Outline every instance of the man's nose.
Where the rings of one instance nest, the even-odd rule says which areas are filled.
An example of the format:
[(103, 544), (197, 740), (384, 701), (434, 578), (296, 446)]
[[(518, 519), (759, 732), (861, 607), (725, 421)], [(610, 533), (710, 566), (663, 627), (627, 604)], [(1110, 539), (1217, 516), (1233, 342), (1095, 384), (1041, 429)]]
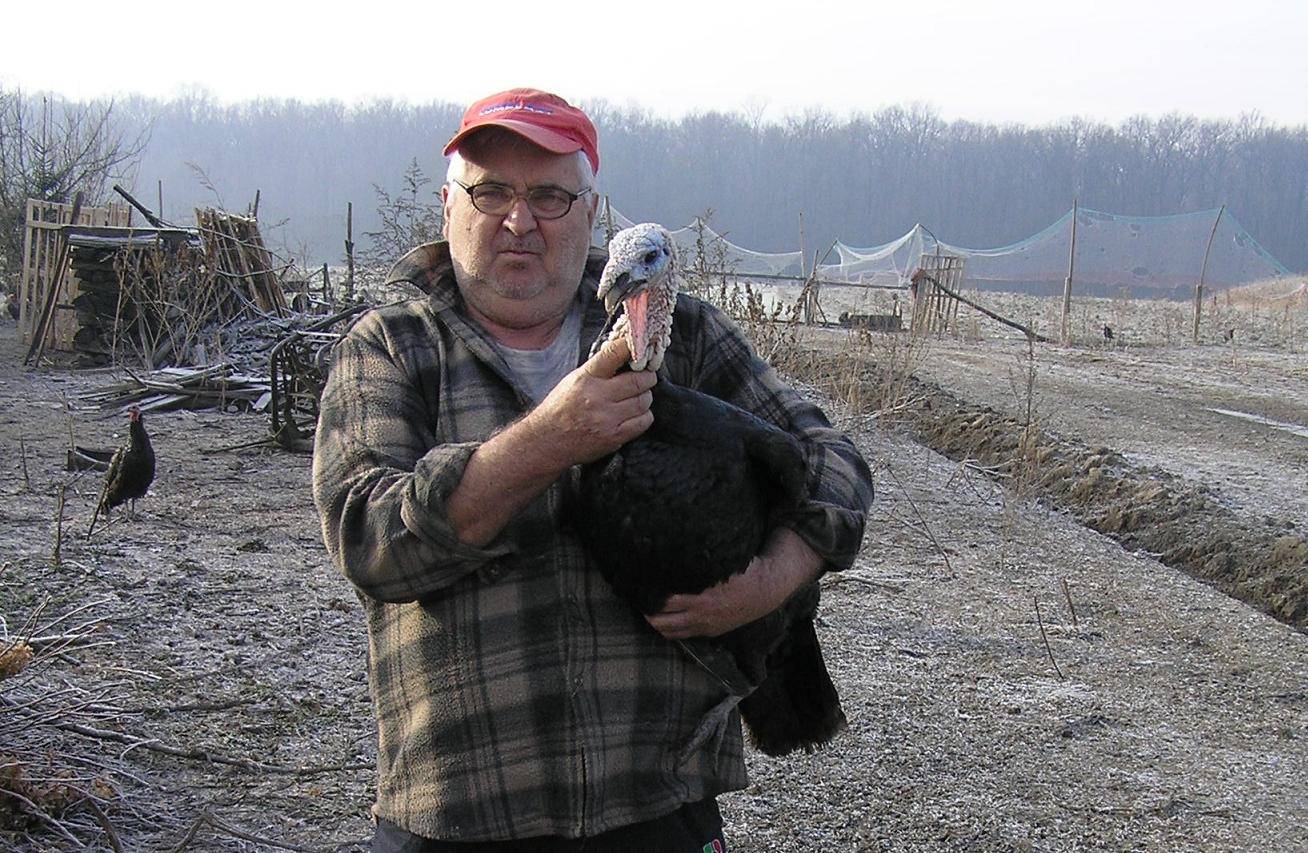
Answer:
[(517, 197), (509, 211), (504, 215), (504, 226), (517, 237), (537, 229), (537, 221), (528, 206), (526, 199), (522, 197)]

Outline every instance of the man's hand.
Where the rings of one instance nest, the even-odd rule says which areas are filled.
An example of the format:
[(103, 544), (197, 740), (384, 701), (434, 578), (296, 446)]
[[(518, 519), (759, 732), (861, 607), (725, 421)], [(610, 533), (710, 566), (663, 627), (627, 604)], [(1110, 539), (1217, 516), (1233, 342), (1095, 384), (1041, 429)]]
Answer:
[(618, 338), (608, 342), (591, 358), (566, 376), (524, 419), (521, 425), (538, 441), (544, 459), (553, 460), (559, 471), (600, 458), (646, 431), (654, 420), (650, 408), (656, 375), (648, 371), (618, 373), (631, 357), (626, 339)]
[(528, 415), (482, 444), (469, 460), (462, 479), (446, 500), (446, 513), (460, 541), (479, 547), (489, 543), (510, 519), (552, 484), (567, 468), (600, 458), (647, 430), (654, 420), (650, 408), (656, 375), (649, 371), (618, 373), (631, 357), (625, 339), (610, 341), (591, 358), (566, 376)]
[(823, 561), (800, 536), (787, 528), (776, 528), (761, 553), (753, 559), (745, 571), (696, 595), (679, 594), (669, 597), (662, 611), (645, 617), (652, 627), (670, 641), (702, 636), (718, 636), (762, 617), (776, 609), (795, 591), (818, 578)]

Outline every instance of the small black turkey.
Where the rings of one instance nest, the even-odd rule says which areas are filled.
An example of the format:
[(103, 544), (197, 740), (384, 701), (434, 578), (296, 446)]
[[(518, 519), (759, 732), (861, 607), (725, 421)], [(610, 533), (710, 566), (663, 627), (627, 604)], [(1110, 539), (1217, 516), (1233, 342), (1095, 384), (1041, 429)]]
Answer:
[(102, 512), (107, 517), (110, 510), (128, 501), (133, 516), (135, 500), (145, 495), (154, 479), (156, 458), (138, 406), (132, 406), (128, 408), (129, 424), (129, 440), (114, 453), (109, 465), (100, 497), (87, 534), (93, 531), (96, 521)]
[[(582, 467), (574, 500), (575, 528), (589, 554), (615, 590), (645, 614), (657, 613), (673, 593), (698, 593), (745, 570), (762, 548), (780, 513), (797, 505), (806, 493), (807, 472), (803, 449), (796, 437), (729, 403), (661, 378), (652, 393), (653, 426), (611, 455)], [(779, 755), (824, 744), (845, 726), (845, 716), (823, 660), (813, 623), (818, 603), (818, 588), (816, 582), (798, 590), (776, 611), (713, 640), (683, 642), (688, 654), (721, 677), (735, 696), (755, 746), (769, 755)], [(610, 259), (602, 275), (599, 293), (610, 315), (591, 352), (612, 336), (627, 335), (633, 369), (659, 369), (671, 340), (672, 316), (679, 288), (676, 250), (669, 233), (660, 226), (644, 223), (617, 233), (609, 245)], [(728, 673), (721, 671), (724, 650)]]

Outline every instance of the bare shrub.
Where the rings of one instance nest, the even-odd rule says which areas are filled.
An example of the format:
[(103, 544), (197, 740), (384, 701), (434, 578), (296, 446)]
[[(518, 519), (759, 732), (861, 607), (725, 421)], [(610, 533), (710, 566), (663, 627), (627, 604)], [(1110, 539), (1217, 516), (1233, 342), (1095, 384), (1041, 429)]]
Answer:
[(382, 224), (376, 231), (364, 232), (371, 244), (359, 254), (363, 265), (375, 268), (387, 268), (411, 248), (439, 239), (443, 226), (443, 208), (439, 194), (426, 188), (433, 181), (423, 172), (415, 157), (406, 169), (402, 178), (402, 190), (394, 196), (377, 184), (373, 184), (378, 200), (377, 212)]

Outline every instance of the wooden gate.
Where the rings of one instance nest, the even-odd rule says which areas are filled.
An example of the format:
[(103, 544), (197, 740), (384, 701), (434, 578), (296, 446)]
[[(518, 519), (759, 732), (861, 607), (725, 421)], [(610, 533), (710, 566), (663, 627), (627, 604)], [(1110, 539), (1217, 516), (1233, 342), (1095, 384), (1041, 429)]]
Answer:
[[(29, 199), (26, 206), (26, 224), (23, 253), (23, 270), (19, 295), (20, 314), (19, 327), (23, 342), (30, 346), (51, 290), (60, 280), (60, 271), (57, 267), (61, 254), (63, 225), (69, 225), (74, 205)], [(76, 283), (70, 271), (63, 276), (59, 291), (55, 296), (55, 312), (50, 323), (45, 343), (55, 349), (72, 350), (77, 319), (70, 309), (75, 295)], [(111, 204), (103, 207), (81, 207), (76, 225), (125, 227), (130, 225), (131, 208)]]
[(943, 334), (952, 326), (957, 327), (958, 300), (937, 286), (937, 282), (956, 294), (963, 286), (964, 258), (952, 255), (924, 253), (921, 257), (919, 267), (926, 275), (917, 277), (912, 284), (913, 304), (911, 327), (912, 332), (932, 332)]

